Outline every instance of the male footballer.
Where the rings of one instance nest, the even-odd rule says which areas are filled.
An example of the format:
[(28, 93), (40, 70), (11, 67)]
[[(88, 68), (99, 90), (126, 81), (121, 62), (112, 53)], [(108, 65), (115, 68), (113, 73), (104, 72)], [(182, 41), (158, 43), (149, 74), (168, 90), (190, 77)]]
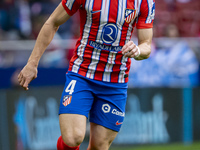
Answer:
[[(64, 23), (79, 10), (80, 16), (80, 37), (77, 42), (75, 47), (74, 54), (70, 61), (69, 69), (66, 75), (66, 81), (60, 102), (59, 115), (61, 134), (57, 142), (57, 150), (78, 150), (85, 136), (87, 118), (89, 118), (90, 124), (90, 137), (88, 150), (108, 150), (112, 142), (122, 126), (125, 115), (125, 107), (127, 95), (127, 84), (129, 75), (129, 71), (132, 58), (139, 60), (147, 59), (151, 52), (152, 30), (155, 11), (155, 0), (62, 0), (62, 1), (44, 24), (37, 38), (35, 46), (26, 65), (19, 74), (18, 79), (21, 86), (28, 91), (28, 86), (31, 81), (37, 77), (37, 68), (40, 59), (45, 50), (52, 40), (60, 25)], [(138, 45), (131, 41), (131, 37), (134, 27), (137, 27), (138, 41)]]

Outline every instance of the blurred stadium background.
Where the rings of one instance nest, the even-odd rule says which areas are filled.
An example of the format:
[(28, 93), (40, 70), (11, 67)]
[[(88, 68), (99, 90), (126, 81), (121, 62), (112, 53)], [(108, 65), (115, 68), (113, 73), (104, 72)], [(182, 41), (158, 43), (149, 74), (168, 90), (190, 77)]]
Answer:
[[(154, 37), (152, 47), (152, 54), (148, 60), (140, 61), (132, 61), (132, 69), (131, 67), (126, 113), (126, 117), (121, 130), (110, 149), (113, 150), (200, 150), (200, 64), (200, 0), (157, 0), (156, 7), (156, 15), (154, 25)], [(29, 92), (24, 91), (18, 86), (17, 79), (17, 75), (25, 64), (33, 48), (37, 36), (42, 25), (60, 1), (56, 0), (1, 0), (0, 3), (0, 150), (56, 150), (56, 141), (60, 134), (57, 114), (58, 110), (60, 96), (65, 82), (65, 72), (67, 71), (69, 60), (72, 55), (75, 42), (79, 34), (79, 16), (77, 12), (68, 22), (61, 26), (59, 30), (51, 44), (40, 61), (38, 78), (31, 83)], [(86, 138), (84, 142), (81, 146), (81, 150), (86, 149), (89, 133), (89, 126), (87, 126)], [(137, 43), (136, 33), (134, 31), (133, 40)]]

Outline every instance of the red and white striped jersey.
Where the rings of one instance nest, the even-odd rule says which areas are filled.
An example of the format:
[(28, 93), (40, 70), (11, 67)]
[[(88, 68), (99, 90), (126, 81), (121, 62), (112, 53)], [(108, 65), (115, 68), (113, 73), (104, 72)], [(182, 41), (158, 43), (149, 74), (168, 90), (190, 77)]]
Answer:
[(131, 35), (135, 26), (139, 29), (151, 28), (153, 27), (153, 23), (155, 11), (155, 0), (62, 0), (62, 4), (68, 14), (72, 16), (78, 9), (80, 13), (80, 37), (77, 42), (74, 54), (70, 61), (69, 71), (76, 73), (88, 78), (101, 81), (117, 83), (126, 83), (128, 80), (128, 76), (131, 62), (130, 58), (125, 57), (122, 55), (121, 48), (131, 39)]

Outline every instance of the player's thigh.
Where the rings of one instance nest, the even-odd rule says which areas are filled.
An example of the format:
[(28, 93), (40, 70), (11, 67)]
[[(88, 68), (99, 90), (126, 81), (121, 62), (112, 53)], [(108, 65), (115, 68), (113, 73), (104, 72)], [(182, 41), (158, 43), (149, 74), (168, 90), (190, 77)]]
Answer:
[(93, 103), (94, 97), (92, 93), (92, 89), (89, 86), (88, 82), (84, 79), (74, 75), (75, 74), (69, 73), (67, 74), (66, 75), (66, 81), (65, 85), (60, 101), (59, 114), (76, 114), (83, 115), (87, 117), (88, 117), (89, 112), (91, 109)]
[(118, 132), (104, 127), (100, 125), (94, 123), (90, 123), (90, 137), (89, 148), (87, 149), (92, 150), (108, 150), (112, 142), (115, 138)]
[(93, 96), (88, 84), (87, 81), (79, 77), (69, 73), (70, 74), (66, 74), (66, 81), (65, 88), (64, 88), (60, 102), (59, 112), (60, 116), (59, 117), (61, 133), (63, 139), (66, 144), (73, 147), (76, 146), (81, 143), (84, 138), (85, 134), (86, 126), (86, 119), (91, 108), (93, 103)]
[(60, 128), (62, 137), (64, 142), (70, 145), (70, 144), (74, 145), (75, 144), (79, 145), (83, 140), (85, 135), (86, 127), (86, 116), (77, 114), (60, 114), (59, 117)]

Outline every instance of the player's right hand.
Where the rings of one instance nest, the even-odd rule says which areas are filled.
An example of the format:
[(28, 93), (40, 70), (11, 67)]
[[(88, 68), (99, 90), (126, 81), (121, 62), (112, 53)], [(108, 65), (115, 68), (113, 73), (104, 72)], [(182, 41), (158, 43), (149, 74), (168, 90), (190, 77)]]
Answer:
[(34, 65), (30, 63), (27, 63), (26, 65), (21, 71), (18, 76), (18, 81), (20, 85), (21, 86), (25, 89), (23, 90), (27, 90), (29, 89), (28, 86), (31, 81), (37, 77), (37, 71), (38, 73), (37, 69), (38, 68)]

